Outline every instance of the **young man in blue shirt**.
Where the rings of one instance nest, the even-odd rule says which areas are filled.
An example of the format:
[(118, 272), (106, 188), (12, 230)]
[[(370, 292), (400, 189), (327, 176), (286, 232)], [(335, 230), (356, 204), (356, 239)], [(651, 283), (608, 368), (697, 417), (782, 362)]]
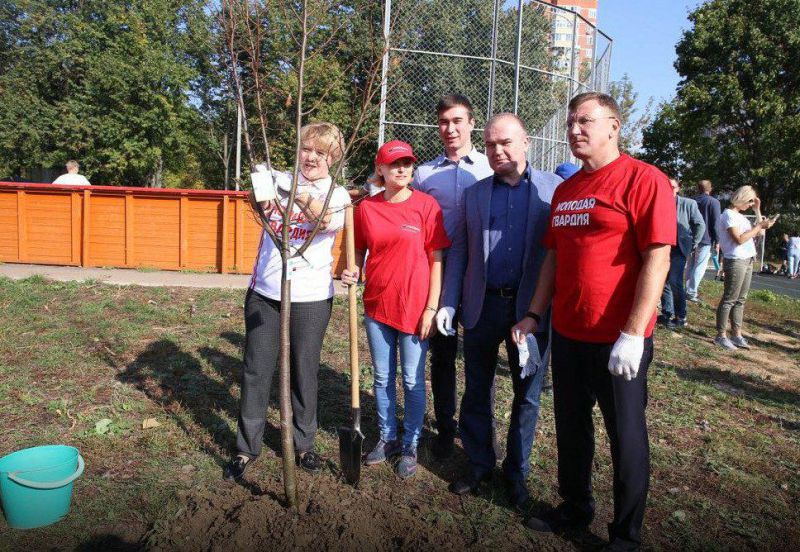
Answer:
[[(459, 232), (463, 232), (464, 224), (462, 212), (464, 190), (492, 174), (487, 157), (475, 149), (470, 138), (475, 125), (472, 106), (468, 98), (457, 94), (442, 97), (436, 107), (438, 131), (444, 147), (443, 154), (419, 166), (414, 175), (413, 187), (434, 197), (442, 209), (445, 228), (450, 240)], [(430, 338), (431, 366), (431, 383), (438, 436), (432, 448), (435, 458), (442, 459), (449, 457), (453, 451), (454, 437), (457, 427), (455, 418), (456, 402), (456, 381), (455, 364), (458, 340), (457, 334), (458, 314), (453, 319), (453, 335), (436, 334)], [(447, 261), (447, 249), (443, 253), (444, 266)]]

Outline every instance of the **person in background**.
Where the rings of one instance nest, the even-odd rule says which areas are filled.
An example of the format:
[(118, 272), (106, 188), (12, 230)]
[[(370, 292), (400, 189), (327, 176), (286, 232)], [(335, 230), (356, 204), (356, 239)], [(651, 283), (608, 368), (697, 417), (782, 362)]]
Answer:
[[(425, 359), (429, 337), (435, 331), (434, 320), (437, 311), (441, 286), (442, 251), (451, 245), (445, 229), (441, 208), (433, 197), (410, 187), (415, 157), (410, 144), (395, 139), (381, 146), (375, 159), (375, 172), (371, 180), (384, 191), (361, 201), (355, 217), (356, 268), (342, 272), (342, 282), (356, 286), (367, 252), (366, 279), (363, 297), (365, 327), (374, 370), (374, 390), (380, 435), (377, 444), (365, 457), (366, 465), (376, 465), (400, 453), (401, 458), (396, 467), (397, 474), (404, 479), (412, 477), (417, 471), (417, 446), (422, 430), (426, 406)], [(398, 436), (396, 412), (396, 377), (398, 351), (400, 359), (404, 394), (404, 415), (402, 444)]]
[(73, 159), (66, 162), (66, 173), (61, 175), (54, 180), (52, 184), (63, 185), (68, 185), (87, 186), (91, 184), (85, 176), (79, 174), (79, 163)]
[(657, 320), (672, 329), (685, 327), (687, 323), (686, 293), (684, 289), (684, 274), (687, 259), (696, 249), (706, 231), (705, 225), (697, 204), (694, 200), (679, 196), (680, 188), (680, 182), (675, 179), (669, 179), (676, 200), (677, 220), (677, 245), (671, 248), (670, 263), (670, 268), (666, 283), (661, 297), (661, 314)]
[(717, 251), (713, 253), (711, 258), (715, 275), (714, 280), (724, 281), (724, 273), (723, 268), (721, 262), (721, 251)]
[(580, 170), (580, 166), (570, 162), (564, 162), (556, 167), (555, 174), (564, 180), (567, 180)]
[[(754, 238), (773, 225), (775, 220), (762, 217), (760, 209), (760, 200), (752, 186), (742, 186), (734, 192), (730, 200), (730, 207), (723, 212), (717, 224), (717, 232), (723, 257), (724, 290), (716, 311), (716, 325), (717, 335), (713, 342), (730, 351), (739, 348), (751, 349), (750, 345), (742, 335), (743, 313), (752, 278), (753, 265), (756, 255)], [(756, 216), (756, 224), (752, 225), (742, 212), (752, 208)], [(728, 337), (727, 328), (729, 322), (733, 336)]]
[[(432, 196), (441, 208), (448, 237), (452, 242), (454, 235), (464, 226), (462, 206), (464, 192), (474, 184), (492, 174), (487, 157), (472, 146), (471, 135), (475, 125), (472, 105), (466, 97), (456, 94), (442, 97), (436, 107), (438, 131), (445, 151), (434, 159), (420, 165), (414, 173), (413, 187)], [(456, 313), (453, 323), (454, 335), (443, 335), (436, 331), (429, 339), (430, 357), (430, 376), (436, 427), (439, 432), (431, 450), (436, 458), (443, 459), (452, 455), (457, 425), (455, 417), (456, 409), (456, 360), (458, 344), (458, 324), (459, 314)], [(448, 250), (443, 250), (443, 272), (446, 268)]]
[(787, 256), (788, 264), (788, 276), (792, 279), (797, 279), (800, 275), (800, 233), (796, 229), (788, 240)]
[(687, 270), (686, 293), (688, 301), (699, 302), (699, 286), (706, 272), (708, 262), (712, 255), (712, 250), (714, 255), (719, 254), (719, 240), (717, 234), (716, 227), (721, 211), (721, 207), (719, 201), (711, 195), (712, 185), (711, 180), (701, 180), (698, 184), (698, 194), (692, 199), (696, 202), (705, 225), (705, 230), (699, 244), (689, 258)]
[(779, 257), (781, 261), (781, 265), (777, 273), (779, 275), (786, 275), (787, 277), (791, 276), (788, 265), (788, 254), (790, 242), (790, 238), (788, 234), (784, 233), (782, 236), (781, 241), (779, 247)]
[[(300, 131), (301, 141), (299, 179), (292, 217), (290, 244), (292, 248), (300, 247), (311, 233), (317, 219), (323, 223), (293, 274), (290, 323), (291, 392), (296, 462), (305, 470), (314, 474), (322, 469), (322, 460), (313, 449), (317, 429), (318, 377), (322, 344), (331, 313), (334, 289), (331, 274), (332, 250), (337, 232), (344, 226), (344, 208), (351, 202), (347, 191), (341, 187), (335, 188), (327, 211), (323, 211), (325, 197), (333, 183), (330, 172), (333, 165), (340, 160), (344, 150), (343, 138), (338, 128), (331, 123), (319, 122), (304, 126)], [(251, 281), (245, 299), (245, 345), (241, 387), (241, 400), (236, 443), (237, 453), (225, 467), (224, 476), (227, 480), (241, 480), (247, 468), (261, 453), (272, 379), (279, 361), (282, 262), (280, 250), (263, 230)], [(285, 209), (288, 197), (261, 204), (275, 233), (281, 234), (283, 218), (273, 202), (282, 201)], [(291, 178), (282, 173), (274, 173), (274, 178), (282, 190), (291, 186)], [(273, 173), (267, 173), (272, 184)]]

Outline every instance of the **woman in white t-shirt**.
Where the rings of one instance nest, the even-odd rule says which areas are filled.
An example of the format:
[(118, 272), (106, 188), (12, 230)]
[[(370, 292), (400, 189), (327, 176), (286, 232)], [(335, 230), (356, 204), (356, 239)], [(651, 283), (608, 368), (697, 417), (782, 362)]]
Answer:
[[(344, 147), (342, 134), (334, 124), (321, 122), (304, 126), (300, 131), (301, 143), (299, 179), (289, 230), (290, 248), (299, 249), (313, 231), (316, 221), (321, 220), (322, 226), (303, 255), (292, 260), (290, 332), (291, 392), (296, 460), (305, 471), (319, 472), (323, 462), (313, 449), (317, 425), (318, 372), (323, 339), (331, 314), (334, 289), (331, 274), (332, 254), (336, 233), (344, 226), (344, 209), (350, 202), (349, 193), (342, 187), (335, 188), (327, 210), (323, 210), (326, 195), (333, 184), (330, 172), (332, 166), (342, 158)], [(261, 452), (272, 379), (279, 359), (282, 262), (280, 251), (264, 230), (245, 302), (246, 333), (237, 439), (237, 453), (226, 466), (224, 475), (227, 480), (240, 480), (246, 468)], [(282, 235), (283, 216), (274, 203), (279, 200), (284, 208), (288, 205), (288, 196), (263, 205), (270, 225), (278, 235)], [(288, 188), (292, 180), (286, 174), (270, 173), (279, 188)]]
[[(730, 351), (739, 348), (749, 349), (750, 346), (741, 333), (744, 306), (751, 282), (753, 263), (756, 256), (755, 238), (773, 225), (775, 221), (762, 217), (760, 210), (760, 200), (751, 186), (743, 186), (736, 190), (731, 198), (731, 206), (722, 213), (717, 223), (717, 231), (721, 253), (723, 257), (723, 269), (725, 274), (723, 295), (717, 308), (716, 317), (717, 336), (714, 342)], [(754, 225), (741, 213), (752, 208), (758, 222)], [(729, 338), (726, 330), (729, 320), (733, 336)]]

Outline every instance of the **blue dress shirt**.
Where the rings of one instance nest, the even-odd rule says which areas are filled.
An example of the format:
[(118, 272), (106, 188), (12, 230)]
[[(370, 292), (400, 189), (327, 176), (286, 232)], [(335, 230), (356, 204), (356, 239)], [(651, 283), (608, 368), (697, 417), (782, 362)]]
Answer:
[(473, 148), (471, 152), (456, 162), (449, 160), (444, 154), (419, 166), (414, 174), (413, 187), (434, 197), (442, 209), (445, 229), (451, 242), (457, 232), (465, 231), (464, 227), (462, 202), (463, 194), (466, 189), (482, 179), (492, 176), (493, 172), (489, 165), (487, 157)]
[(487, 262), (487, 288), (517, 288), (521, 280), (525, 250), (524, 250), (530, 188), (530, 171), (526, 170), (516, 187), (501, 181), (496, 175), (493, 180), (490, 208), (489, 239), (489, 252)]

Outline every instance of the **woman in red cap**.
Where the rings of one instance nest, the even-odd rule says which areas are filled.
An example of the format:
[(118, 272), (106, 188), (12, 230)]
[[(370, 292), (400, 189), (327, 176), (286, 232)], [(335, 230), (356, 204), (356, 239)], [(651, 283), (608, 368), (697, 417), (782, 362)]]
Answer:
[[(416, 159), (409, 144), (395, 140), (382, 145), (375, 159), (375, 172), (369, 182), (377, 187), (383, 187), (384, 191), (363, 201), (355, 215), (356, 270), (342, 272), (342, 282), (352, 285), (357, 284), (365, 255), (369, 250), (364, 294), (365, 324), (372, 360), (380, 439), (365, 461), (367, 465), (377, 464), (392, 456), (402, 454), (396, 470), (399, 476), (407, 479), (415, 474), (417, 465), (417, 445), (425, 415), (425, 359), (428, 338), (435, 330), (434, 317), (437, 311), (441, 286), (441, 250), (450, 246), (439, 205), (430, 195), (409, 188)], [(404, 389), (404, 432), (402, 442), (398, 438), (396, 411), (396, 378), (398, 349)]]

